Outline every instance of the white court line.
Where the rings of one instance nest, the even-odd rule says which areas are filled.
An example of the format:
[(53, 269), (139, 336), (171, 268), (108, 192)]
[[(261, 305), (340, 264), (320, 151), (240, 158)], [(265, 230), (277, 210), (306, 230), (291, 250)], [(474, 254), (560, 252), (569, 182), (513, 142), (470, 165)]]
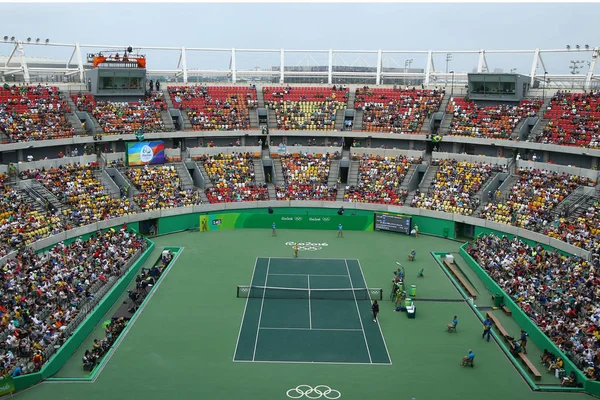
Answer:
[(347, 277), (347, 275), (343, 274), (328, 274), (330, 275), (322, 274), (287, 274), (273, 273), (268, 274), (271, 276), (310, 276), (335, 277)]
[(364, 365), (371, 366), (376, 365), (383, 366), (387, 366), (392, 365), (389, 363), (366, 363), (358, 362), (354, 363), (350, 362), (338, 362), (316, 361), (287, 361), (265, 360), (258, 360), (254, 361), (250, 360), (236, 360), (233, 362), (248, 363), (261, 363), (284, 364), (312, 364), (335, 365)]
[(369, 348), (368, 343), (364, 329), (364, 327), (360, 313), (360, 311), (357, 300), (356, 295), (354, 291), (352, 280), (349, 269), (347, 261), (348, 260), (344, 260), (348, 274), (349, 280), (350, 280), (350, 284), (354, 298), (357, 311), (359, 320), (360, 322), (363, 333), (363, 335), (370, 362), (371, 363), (372, 363), (372, 359)]
[(309, 323), (309, 328), (312, 329), (312, 314), (311, 303), (310, 284), (310, 275), (307, 275), (308, 283), (307, 282), (308, 288), (308, 299)]
[[(381, 328), (381, 324), (378, 322), (377, 324), (380, 331), (381, 336), (384, 343), (384, 344), (389, 361), (390, 360), (389, 364), (391, 365), (392, 363), (391, 357)], [(367, 286), (366, 279), (364, 274), (359, 260), (356, 260), (358, 264), (361, 274), (363, 278), (363, 282), (366, 288)]]
[(331, 260), (346, 261), (346, 259), (334, 258), (308, 258), (304, 257), (300, 259), (299, 258), (291, 257), (258, 257), (261, 258), (279, 259), (290, 260), (294, 260), (303, 261), (308, 260), (312, 261), (319, 260)]
[(260, 327), (260, 329), (267, 330), (304, 330), (325, 331), (341, 331), (358, 332), (362, 332), (362, 330), (360, 329), (354, 329), (332, 328), (299, 328), (291, 327), (287, 328), (283, 327)]
[(116, 352), (118, 348), (125, 338), (130, 331), (133, 325), (137, 320), (160, 286), (174, 266), (177, 260), (185, 248), (181, 246), (180, 250), (171, 262), (169, 267), (167, 271), (161, 276), (151, 292), (144, 300), (141, 305), (138, 309), (133, 317), (127, 324), (124, 331), (118, 338), (116, 343), (112, 346), (112, 350), (111, 352), (104, 361), (100, 368), (96, 373), (94, 378), (92, 381), (94, 384), (112, 357)]
[[(263, 309), (265, 296), (266, 292), (266, 289), (263, 289), (263, 293), (259, 315), (259, 321), (258, 319), (257, 329), (254, 347), (253, 354), (253, 360), (254, 362), (255, 358), (257, 346), (261, 322)], [(265, 287), (267, 287), (269, 272), (270, 263), (271, 259), (269, 258), (268, 260), (267, 269), (265, 277)]]
[[(234, 351), (233, 359), (234, 361), (236, 355), (240, 337), (247, 308), (248, 303), (249, 301), (250, 295), (250, 293), (246, 299), (245, 305), (242, 317), (242, 322), (241, 322), (238, 334)], [(258, 260), (258, 257), (256, 257), (254, 267), (251, 278), (250, 286), (252, 286), (252, 284), (254, 277)]]

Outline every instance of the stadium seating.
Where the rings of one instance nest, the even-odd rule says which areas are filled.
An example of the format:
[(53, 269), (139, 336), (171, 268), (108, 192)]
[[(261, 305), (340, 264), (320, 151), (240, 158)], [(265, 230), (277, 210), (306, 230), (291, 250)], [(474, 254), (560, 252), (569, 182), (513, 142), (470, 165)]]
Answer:
[(168, 131), (161, 117), (161, 110), (166, 110), (166, 104), (164, 100), (162, 92), (157, 92), (142, 100), (135, 102), (98, 101), (90, 94), (73, 94), (72, 97), (79, 110), (90, 112), (99, 123), (103, 130), (104, 134), (130, 134), (138, 132), (148, 133)]
[(66, 112), (70, 112), (66, 103), (62, 98), (58, 88), (45, 85), (31, 86), (11, 86), (4, 84), (0, 89), (0, 132), (6, 135), (9, 142), (22, 142), (27, 141), (65, 138), (73, 136), (74, 130), (66, 120)]
[(448, 134), (454, 136), (468, 136), (480, 138), (501, 139), (509, 139), (518, 123), (524, 118), (528, 116), (535, 116), (542, 104), (541, 100), (529, 99), (523, 100), (517, 105), (504, 104), (489, 106), (480, 106), (471, 101), (468, 101), (463, 98), (454, 98), (448, 103), (447, 112), (454, 117), (451, 122), (450, 130)]
[(370, 132), (388, 132), (408, 134), (415, 134), (420, 132), (422, 125), (426, 118), (439, 109), (445, 92), (439, 90), (407, 89), (370, 88), (364, 87), (356, 90), (355, 109), (363, 111), (363, 130)]
[(11, 187), (4, 185), (0, 181), (0, 257), (5, 256), (11, 251), (30, 244), (40, 239), (48, 237), (58, 233), (64, 230), (63, 224), (58, 215), (37, 210), (33, 206), (28, 200), (28, 196), (20, 191)]
[(410, 205), (414, 207), (466, 215), (471, 215), (480, 202), (480, 199), (474, 195), (481, 189), (483, 185), (491, 176), (494, 171), (502, 171), (501, 167), (488, 164), (476, 163), (471, 163), (463, 161), (449, 160), (441, 160), (435, 178), (432, 182), (427, 194), (418, 192)]
[(3, 291), (9, 295), (4, 295), (0, 304), (2, 316), (0, 324), (0, 351), (2, 362), (0, 369), (3, 377), (22, 364), (24, 373), (36, 372), (68, 338), (85, 317), (85, 311), (93, 306), (93, 299), (99, 292), (98, 299), (113, 285), (130, 264), (146, 246), (145, 241), (137, 236), (135, 232), (124, 229), (112, 230), (95, 233), (85, 241), (80, 238), (69, 244), (60, 242), (47, 251), (36, 255), (31, 251), (23, 251), (18, 257), (9, 259), (0, 272), (2, 281), (8, 283)]
[(78, 226), (134, 213), (134, 209), (127, 198), (121, 198), (111, 197), (95, 175), (99, 168), (98, 163), (90, 163), (89, 165), (69, 164), (45, 170), (32, 170), (20, 177), (36, 179), (60, 200), (70, 208), (62, 212), (68, 221), (67, 229), (73, 226)]
[(600, 92), (577, 93), (563, 92), (558, 91), (553, 97), (550, 105), (543, 118), (550, 119), (537, 141), (545, 143), (571, 146), (596, 148), (600, 147), (600, 137), (599, 133), (600, 121)]
[(187, 110), (190, 121), (194, 130), (237, 130), (250, 128), (249, 112), (257, 107), (256, 89), (247, 87), (227, 86), (171, 86), (168, 90), (174, 106), (182, 110)]
[[(411, 164), (411, 161), (405, 157), (385, 157), (369, 155), (364, 155), (361, 157), (352, 157), (360, 160), (358, 175), (358, 183), (356, 187), (352, 186), (346, 186), (344, 194), (344, 202), (351, 202), (376, 203), (383, 204), (402, 205), (408, 194), (407, 190), (399, 190), (401, 185)], [(420, 164), (421, 159), (412, 161)]]
[(567, 256), (556, 251), (550, 251), (539, 245), (531, 246), (515, 238), (511, 240), (506, 236), (482, 235), (469, 245), (467, 251), (507, 294), (550, 339), (589, 377), (594, 380), (600, 379), (600, 363), (597, 355), (598, 325), (600, 318), (600, 306), (596, 295), (598, 279), (593, 273), (600, 265), (598, 258), (589, 261), (573, 256)]
[(515, 171), (519, 176), (519, 180), (511, 189), (505, 201), (490, 202), (484, 206), (480, 218), (494, 221), (532, 230), (539, 231), (554, 219), (551, 212), (561, 201), (580, 185), (586, 185), (590, 183), (589, 179), (577, 176), (540, 170), (525, 169)]
[(336, 199), (337, 191), (336, 187), (327, 185), (331, 161), (337, 154), (316, 155), (306, 154), (285, 154), (281, 158), (282, 169), (284, 177), (284, 186), (276, 186), (277, 196), (277, 200), (310, 200), (333, 201)]
[(206, 189), (206, 194), (210, 203), (216, 203), (246, 201), (253, 201), (268, 200), (268, 192), (266, 185), (260, 186), (256, 181), (254, 171), (254, 163), (252, 159), (253, 155), (249, 154), (238, 153), (240, 154), (230, 154), (208, 155), (201, 156), (199, 160), (203, 165), (214, 187)]
[(141, 193), (135, 196), (134, 200), (143, 211), (189, 206), (202, 203), (200, 197), (197, 191), (190, 190), (185, 190), (182, 186), (180, 178), (174, 166), (170, 165), (162, 166), (147, 166), (136, 168), (129, 168), (125, 170), (125, 175), (129, 180)]
[(343, 110), (347, 108), (348, 94), (348, 89), (336, 88), (336, 89), (321, 87), (291, 87), (263, 87), (263, 97), (267, 108), (275, 112), (278, 129), (291, 130), (334, 130), (337, 110)]
[(546, 235), (592, 252), (594, 254), (600, 254), (600, 206), (597, 197), (593, 204), (584, 210), (582, 214), (571, 217), (561, 217), (557, 220), (555, 219), (551, 225), (547, 225), (542, 232)]

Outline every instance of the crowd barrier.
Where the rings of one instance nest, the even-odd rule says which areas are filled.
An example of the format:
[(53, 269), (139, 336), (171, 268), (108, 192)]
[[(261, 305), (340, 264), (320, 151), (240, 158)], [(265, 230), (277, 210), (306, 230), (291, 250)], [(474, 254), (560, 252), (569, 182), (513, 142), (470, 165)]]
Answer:
[(335, 152), (342, 153), (342, 147), (338, 146), (300, 146), (289, 145), (285, 146), (269, 146), (270, 154), (302, 154), (306, 153), (311, 154), (334, 154)]
[(34, 169), (43, 169), (56, 168), (63, 165), (78, 163), (85, 165), (91, 162), (96, 162), (98, 159), (97, 155), (83, 155), (85, 156), (70, 157), (66, 157), (53, 159), (43, 160), (28, 162), (22, 162), (15, 164), (18, 172)]

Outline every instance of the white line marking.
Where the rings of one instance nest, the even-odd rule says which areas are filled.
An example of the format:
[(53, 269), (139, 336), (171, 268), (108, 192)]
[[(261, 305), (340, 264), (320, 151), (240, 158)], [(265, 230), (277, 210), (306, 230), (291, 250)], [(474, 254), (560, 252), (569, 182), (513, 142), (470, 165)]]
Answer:
[[(242, 317), (242, 321), (240, 324), (240, 328), (238, 334), (234, 351), (233, 360), (235, 360), (235, 358), (237, 351), (238, 346), (242, 328), (243, 327), (243, 323), (245, 316), (250, 296), (248, 296), (246, 300), (246, 301)], [(258, 257), (256, 257), (255, 262), (254, 268), (252, 273), (250, 285), (251, 286), (253, 281), (256, 268), (258, 260)]]
[[(260, 311), (259, 313), (259, 317), (255, 341), (253, 353), (253, 360), (254, 362), (255, 358), (260, 328), (264, 303), (265, 296), (266, 292), (266, 289), (264, 289), (262, 298)], [(267, 269), (265, 277), (265, 286), (267, 286), (268, 280), (270, 263), (271, 259), (269, 258), (268, 260)]]
[(357, 300), (356, 295), (354, 291), (352, 280), (349, 269), (348, 265), (347, 260), (344, 260), (348, 274), (349, 280), (350, 280), (350, 284), (354, 298), (357, 311), (362, 330), (365, 343), (369, 358), (370, 362), (371, 363), (372, 363), (372, 359), (369, 348), (368, 343), (364, 329), (364, 327), (360, 313), (360, 311)]
[(310, 275), (307, 276), (308, 284), (307, 282), (308, 288), (308, 300), (309, 322), (309, 328), (312, 329), (312, 316), (311, 301), (310, 282)]
[(261, 258), (282, 259), (287, 260), (294, 260), (303, 261), (308, 260), (312, 261), (319, 260), (333, 260), (344, 261), (347, 259), (333, 258), (320, 258), (322, 257), (316, 258), (304, 258), (300, 259), (293, 257), (258, 257)]
[(392, 363), (366, 363), (358, 362), (354, 363), (348, 362), (335, 362), (317, 361), (313, 362), (309, 361), (308, 362), (298, 361), (285, 361), (263, 360), (258, 360), (254, 361), (248, 360), (236, 360), (233, 362), (248, 363), (263, 363), (286, 364), (314, 364), (337, 365), (364, 365), (373, 366), (371, 365), (390, 366)]
[(260, 327), (260, 329), (267, 330), (304, 330), (325, 331), (341, 331), (358, 332), (362, 332), (362, 330), (361, 329), (357, 329), (327, 328), (299, 328), (291, 327), (287, 328), (281, 327)]
[(273, 273), (268, 274), (271, 276), (310, 276), (335, 277), (347, 277), (347, 275), (343, 274), (295, 274), (285, 274)]
[[(384, 343), (384, 344), (389, 361), (390, 360), (389, 364), (391, 365), (392, 363), (391, 357), (386, 343), (385, 338), (382, 331), (380, 322), (377, 323), (381, 336)], [(365, 275), (364, 274), (359, 260), (356, 260), (357, 262), (363, 278), (363, 282), (365, 286), (366, 287), (367, 287)]]
[(146, 306), (150, 301), (154, 295), (158, 290), (159, 287), (166, 278), (170, 271), (171, 271), (177, 260), (185, 248), (181, 246), (180, 250), (171, 262), (169, 267), (166, 272), (162, 275), (159, 280), (154, 287), (152, 292), (145, 298), (142, 304), (133, 317), (127, 324), (123, 333), (119, 337), (116, 342), (112, 347), (112, 352), (106, 357), (104, 362), (96, 373), (92, 382), (96, 381), (112, 357), (116, 352), (121, 343), (122, 343), (134, 324), (142, 313)]

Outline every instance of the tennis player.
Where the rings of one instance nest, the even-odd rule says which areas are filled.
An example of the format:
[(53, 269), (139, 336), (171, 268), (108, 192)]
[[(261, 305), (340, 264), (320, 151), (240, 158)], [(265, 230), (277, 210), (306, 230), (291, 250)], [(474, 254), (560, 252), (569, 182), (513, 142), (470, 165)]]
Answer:
[(374, 300), (372, 306), (373, 317), (373, 322), (377, 322), (377, 316), (379, 312), (379, 306), (377, 300)]
[(276, 236), (276, 225), (274, 221), (272, 224), (272, 236)]
[(343, 237), (343, 227), (341, 223), (338, 226), (338, 235), (336, 236), (340, 237)]
[(298, 255), (299, 247), (297, 243), (293, 245), (294, 253), (294, 257), (297, 258), (298, 258)]

